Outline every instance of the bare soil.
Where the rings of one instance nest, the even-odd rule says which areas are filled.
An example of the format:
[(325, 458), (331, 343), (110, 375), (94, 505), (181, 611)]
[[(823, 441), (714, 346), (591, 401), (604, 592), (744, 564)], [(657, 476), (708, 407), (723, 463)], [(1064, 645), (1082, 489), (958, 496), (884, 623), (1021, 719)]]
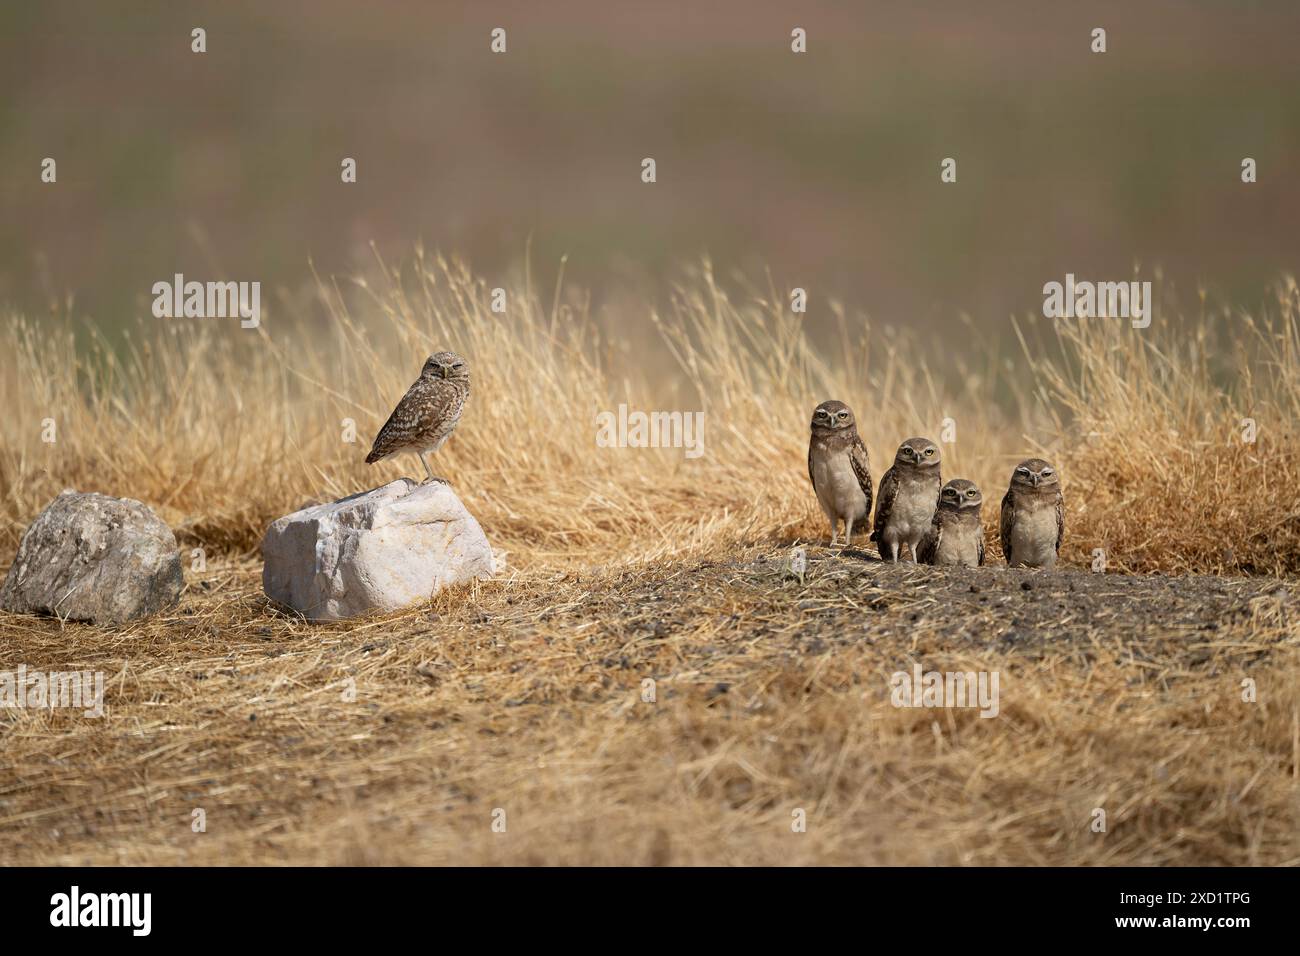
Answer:
[[(790, 572), (787, 549), (752, 547), (734, 559), (514, 577), (439, 595), (430, 606), (390, 618), (313, 626), (267, 605), (252, 562), (194, 575), (175, 614), (114, 630), (0, 615), (5, 666), (106, 671), (108, 717), (19, 709), (0, 712), (0, 855), (10, 863), (869, 863), (1224, 864), (1297, 862), (1297, 623), (1294, 585), (1277, 580), (886, 566), (863, 552), (809, 548), (802, 582)], [(972, 710), (895, 708), (890, 701), (890, 674), (921, 669), (1000, 672), (1000, 714), (983, 720)], [(1106, 812), (1106, 831), (1092, 829), (1098, 808)], [(1243, 700), (1244, 680), (1254, 681), (1257, 699)]]

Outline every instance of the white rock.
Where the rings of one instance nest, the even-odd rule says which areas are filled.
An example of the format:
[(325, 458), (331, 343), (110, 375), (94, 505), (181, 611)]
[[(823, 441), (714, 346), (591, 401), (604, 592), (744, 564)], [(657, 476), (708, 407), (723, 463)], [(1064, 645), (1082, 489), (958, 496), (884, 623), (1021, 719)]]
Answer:
[(330, 503), (312, 506), (276, 520), (269, 528), (261, 544), (264, 559), (263, 588), (268, 597), (315, 620), (338, 620), (376, 612), (392, 612), (427, 600), (442, 587), (494, 574), (493, 552), (481, 528), (448, 485), (439, 483), (420, 485), (409, 479), (400, 479), (381, 487)]

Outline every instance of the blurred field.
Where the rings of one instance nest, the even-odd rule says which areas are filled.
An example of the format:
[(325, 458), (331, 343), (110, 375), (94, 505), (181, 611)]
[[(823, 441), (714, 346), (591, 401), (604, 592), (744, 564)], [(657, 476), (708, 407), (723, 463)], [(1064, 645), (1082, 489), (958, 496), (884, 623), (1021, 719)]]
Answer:
[[(505, 316), (488, 310), (488, 285), (462, 265), (418, 252), (400, 263), (377, 262), (357, 281), (321, 279), (316, 295), (331, 322), (306, 317), (244, 332), (235, 320), (157, 321), (130, 329), (130, 347), (73, 348), (73, 330), (9, 321), (0, 340), (2, 549), (8, 560), (26, 523), (63, 486), (142, 498), (211, 558), (174, 615), (117, 631), (0, 615), (6, 661), (107, 672), (109, 720), (9, 710), (0, 723), (0, 844), (11, 862), (380, 863), (1295, 863), (1299, 750), (1294, 575), (1300, 563), (1298, 416), (1300, 412), (1300, 292), (1290, 279), (1275, 283), (1258, 315), (1208, 304), (1137, 332), (1123, 322), (1021, 323), (1022, 357), (1009, 362), (990, 348), (959, 355), (842, 313), (834, 350), (812, 346), (783, 289), (714, 275), (707, 263), (681, 276), (662, 311), (592, 317), (554, 275), (510, 285)], [(475, 381), (464, 419), (438, 462), (511, 566), (504, 576), (391, 618), (319, 627), (278, 613), (260, 596), (255, 548), (268, 521), (306, 501), (367, 489), (417, 467), (409, 461), (362, 465), (370, 436), (436, 346), (466, 355)], [(989, 531), (1012, 465), (1032, 451), (1059, 464), (1067, 503), (1066, 569), (1056, 575), (892, 569), (815, 546), (804, 586), (779, 572), (791, 544), (826, 540), (806, 475), (807, 421), (815, 402), (833, 395), (856, 408), (878, 480), (899, 439), (957, 423), (944, 474), (970, 476), (985, 488)], [(888, 673), (917, 662), (1004, 673), (1002, 716), (890, 708)], [(623, 402), (645, 409), (705, 410), (706, 455), (594, 447), (594, 414)], [(603, 329), (648, 321), (679, 375), (649, 377), (650, 356)], [(1087, 830), (1096, 806), (1108, 808), (1110, 833)], [(1088, 574), (1094, 548), (1106, 549), (1109, 575)], [(794, 808), (809, 811), (809, 833), (789, 832)], [(1258, 681), (1259, 703), (1240, 702), (1242, 678)], [(509, 836), (490, 831), (494, 807), (511, 819)], [(208, 833), (190, 832), (192, 808), (208, 811)], [(659, 682), (657, 704), (639, 701), (644, 678)], [(40, 443), (44, 418), (57, 420), (58, 443)], [(1258, 440), (1243, 443), (1240, 420), (1256, 419)], [(358, 443), (343, 441), (345, 418), (356, 420)]]
[[(569, 257), (569, 276), (601, 305), (658, 297), (680, 263), (709, 255), (724, 275), (736, 268), (811, 292), (810, 332), (822, 346), (834, 341), (827, 305), (836, 298), (896, 326), (961, 335), (961, 315), (1013, 355), (1006, 316), (1040, 308), (1042, 283), (1065, 275), (1124, 278), (1136, 263), (1165, 270), (1171, 305), (1194, 306), (1198, 289), (1256, 312), (1273, 277), (1294, 268), (1300, 208), (1300, 60), (1294, 53), (1300, 10), (1293, 2), (1092, 2), (922, 0), (899, 4), (725, 0), (716, 3), (486, 2), (279, 0), (275, 3), (47, 0), (0, 6), (0, 207), (0, 302), (34, 318), (67, 312), (114, 329), (147, 312), (149, 285), (178, 271), (197, 277), (260, 280), (281, 313), (313, 290), (306, 257), (327, 273), (355, 272), (369, 264), (371, 239), (388, 258), (400, 258), (414, 239), (465, 255), (495, 286), (518, 270), (530, 237), (538, 263)], [(809, 31), (809, 53), (789, 53), (789, 32), (796, 23)], [(637, 177), (643, 156), (658, 158), (659, 182), (645, 187)], [(509, 53), (489, 54), (488, 31), (508, 28)], [(58, 157), (58, 186), (38, 181), (42, 157)], [(1109, 53), (1088, 52), (1092, 27), (1109, 29)], [(189, 53), (190, 28), (208, 29), (209, 53)], [(341, 157), (358, 158), (359, 182), (339, 183)], [(958, 184), (939, 183), (939, 160), (958, 159)], [(1241, 157), (1258, 159), (1259, 183), (1239, 182)]]

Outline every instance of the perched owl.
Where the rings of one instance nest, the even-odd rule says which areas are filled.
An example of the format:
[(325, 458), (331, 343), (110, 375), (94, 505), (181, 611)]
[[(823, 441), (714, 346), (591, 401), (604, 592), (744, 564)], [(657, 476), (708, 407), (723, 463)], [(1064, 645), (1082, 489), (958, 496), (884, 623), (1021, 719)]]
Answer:
[(913, 438), (904, 442), (897, 451), (893, 466), (884, 474), (879, 487), (872, 540), (877, 542), (882, 560), (897, 562), (905, 544), (909, 548), (914, 562), (920, 541), (929, 530), (937, 504), (941, 484), (940, 467), (940, 451), (934, 443), (925, 438)]
[(1052, 568), (1056, 565), (1063, 534), (1063, 499), (1056, 471), (1047, 461), (1035, 458), (1021, 462), (1016, 468), (1001, 506), (1000, 535), (1002, 548), (1008, 567)]
[(457, 425), (470, 388), (469, 374), (465, 360), (453, 352), (441, 351), (428, 358), (417, 381), (409, 388), (377, 435), (366, 462), (373, 463), (396, 454), (411, 452), (419, 456), (427, 475), (426, 483), (434, 481), (447, 482), (444, 478), (434, 476), (424, 456), (429, 452), (436, 452), (445, 442)]
[(917, 555), (919, 562), (932, 565), (977, 567), (984, 564), (985, 544), (980, 515), (983, 495), (974, 483), (965, 479), (953, 479), (943, 486), (930, 529), (921, 541)]
[(870, 515), (872, 502), (872, 484), (867, 451), (857, 431), (854, 413), (842, 402), (831, 400), (817, 405), (812, 417), (808, 461), (809, 476), (819, 503), (831, 524), (831, 546), (835, 543), (838, 524), (842, 519), (845, 525), (845, 544), (850, 547), (853, 525), (866, 522)]

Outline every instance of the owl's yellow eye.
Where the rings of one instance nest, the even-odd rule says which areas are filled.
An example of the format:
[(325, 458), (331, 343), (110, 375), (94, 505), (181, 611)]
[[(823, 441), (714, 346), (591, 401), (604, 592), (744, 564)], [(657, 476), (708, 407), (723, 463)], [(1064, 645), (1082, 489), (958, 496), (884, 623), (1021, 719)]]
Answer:
[(927, 448), (925, 451), (925, 455), (928, 456), (932, 456), (934, 452), (934, 448)]
[(967, 492), (967, 497), (971, 498), (975, 498), (978, 492), (971, 490)]

